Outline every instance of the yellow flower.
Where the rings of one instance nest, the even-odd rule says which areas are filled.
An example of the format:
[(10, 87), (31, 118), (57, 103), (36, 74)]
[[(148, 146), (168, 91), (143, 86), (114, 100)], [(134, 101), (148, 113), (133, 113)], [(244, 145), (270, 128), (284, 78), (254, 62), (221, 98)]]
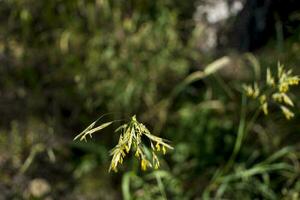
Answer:
[(267, 74), (266, 81), (268, 85), (274, 87), (275, 85), (275, 80), (272, 76), (271, 72), (269, 68), (267, 68)]
[(279, 85), (279, 90), (281, 93), (285, 93), (289, 90), (289, 86), (288, 83), (284, 82)]
[(151, 166), (151, 165), (149, 161), (143, 158), (142, 157), (141, 164), (141, 169), (144, 171), (146, 171), (148, 166), (152, 167)]
[(282, 76), (284, 72), (284, 69), (283, 64), (282, 66), (279, 62), (278, 65), (278, 78), (279, 80)]
[(294, 105), (292, 101), (289, 96), (285, 93), (274, 93), (272, 96), (273, 100), (279, 103), (280, 103), (284, 102), (285, 104), (290, 106), (294, 106)]
[(243, 87), (245, 91), (247, 96), (254, 98), (257, 98), (259, 96), (260, 92), (259, 88), (258, 87), (257, 83), (254, 83), (253, 87), (248, 85), (243, 85)]
[(135, 155), (138, 159), (139, 155), (138, 149), (135, 154)]
[(154, 165), (154, 169), (158, 169), (160, 165), (159, 161), (155, 153), (153, 152), (152, 151), (152, 156)]
[(266, 95), (261, 95), (259, 99), (260, 100), (260, 104), (261, 104), (265, 103), (267, 98), (266, 99)]
[(262, 109), (265, 115), (268, 115), (268, 104), (266, 102), (262, 105)]
[(158, 142), (156, 145), (157, 146), (155, 146), (157, 151), (160, 151), (160, 146)]
[(272, 96), (273, 100), (279, 103), (281, 103), (283, 101), (282, 94), (283, 93), (274, 93)]
[(297, 76), (293, 76), (295, 77), (291, 77), (288, 81), (289, 85), (298, 85), (300, 80), (300, 78)]
[[(110, 166), (109, 171), (118, 172), (118, 166), (122, 164), (126, 156), (130, 151), (132, 147), (135, 152), (135, 157), (140, 160), (141, 169), (145, 171), (148, 167), (150, 168), (154, 167), (156, 170), (159, 166), (159, 161), (156, 155), (155, 156), (155, 151), (159, 151), (162, 149), (163, 154), (167, 153), (165, 148), (172, 149), (174, 148), (170, 145), (169, 145), (167, 140), (161, 138), (154, 135), (147, 129), (145, 125), (137, 121), (136, 116), (133, 116), (129, 122), (121, 126), (115, 130), (115, 132), (119, 131), (121, 132), (118, 143), (110, 152), (110, 154), (112, 157)], [(95, 128), (93, 128), (97, 121), (95, 121), (90, 125), (81, 133), (74, 139), (86, 140), (86, 136), (90, 135), (95, 132), (108, 126), (113, 122), (108, 122), (101, 125)], [(142, 137), (146, 138), (150, 141), (152, 152), (152, 163), (147, 159), (151, 159), (151, 157), (146, 154), (147, 148), (143, 141)], [(156, 145), (154, 146), (154, 142)]]
[(252, 87), (248, 85), (243, 85), (243, 89), (245, 90), (247, 96), (252, 97), (254, 93), (254, 91)]
[(293, 107), (294, 105), (292, 99), (288, 96), (287, 92), (288, 92), (291, 86), (298, 85), (300, 81), (300, 76), (292, 76), (293, 70), (286, 70), (282, 64), (278, 63), (277, 77), (272, 76), (270, 68), (267, 68), (265, 84), (260, 88), (256, 82), (252, 85), (243, 85), (243, 88), (247, 96), (256, 99), (260, 103), (260, 108), (266, 116), (268, 113), (268, 106), (271, 99), (277, 104), (281, 107), (282, 112), (287, 119), (290, 119), (294, 117), (294, 113), (290, 109), (285, 106)]
[(158, 169), (159, 167), (159, 162), (156, 162), (154, 168), (154, 169)]
[(260, 92), (259, 88), (257, 83), (254, 83), (254, 91), (253, 98), (257, 98), (259, 96)]
[(114, 163), (112, 163), (109, 169), (110, 172), (111, 170), (115, 172), (118, 172), (117, 167), (118, 166)]
[(130, 148), (126, 145), (125, 145), (125, 149), (128, 154), (130, 150)]
[(268, 106), (267, 99), (266, 95), (261, 95), (259, 99), (261, 106), (261, 108), (266, 116), (268, 113)]
[(282, 94), (283, 100), (283, 102), (287, 104), (287, 105), (294, 106), (293, 102), (292, 101), (289, 97), (289, 96), (284, 93)]
[(289, 120), (294, 117), (294, 113), (290, 111), (287, 107), (283, 106), (281, 106), (281, 109), (287, 120), (288, 119)]
[(163, 154), (166, 154), (166, 149), (164, 145), (162, 148)]

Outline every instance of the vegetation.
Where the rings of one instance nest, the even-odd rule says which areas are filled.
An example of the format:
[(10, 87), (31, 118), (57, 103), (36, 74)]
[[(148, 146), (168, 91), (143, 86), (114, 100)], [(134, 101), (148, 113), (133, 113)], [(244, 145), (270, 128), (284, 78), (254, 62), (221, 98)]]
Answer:
[[(150, 132), (143, 124), (138, 122), (135, 115), (133, 116), (128, 124), (124, 124), (115, 130), (115, 132), (121, 131), (118, 144), (111, 150), (112, 159), (109, 171), (114, 170), (112, 171), (118, 172), (117, 168), (119, 164), (122, 164), (127, 152), (128, 154), (133, 146), (135, 153), (136, 157), (141, 160), (141, 169), (146, 171), (148, 167), (158, 169), (160, 164), (157, 156), (155, 152), (156, 150), (157, 152), (161, 151), (166, 155), (166, 149), (174, 149), (170, 145), (166, 143), (166, 140), (153, 135)], [(74, 138), (75, 140), (80, 137), (80, 140), (86, 140), (86, 135), (92, 137), (93, 133), (107, 127), (112, 124), (112, 122), (108, 122), (101, 125), (95, 128), (93, 128), (96, 123), (96, 121), (90, 125), (81, 133)], [(152, 165), (149, 159), (149, 155), (146, 155), (146, 151), (148, 154), (148, 151), (142, 141), (142, 136), (146, 137), (150, 140), (151, 148)]]
[(295, 30), (289, 38), (271, 39), (266, 46), (253, 53), (234, 53), (227, 50), (220, 59), (211, 52), (204, 54), (199, 51), (197, 46), (203, 30), (192, 19), (196, 1), (183, 1), (111, 1), (53, 0), (35, 1), (8, 0), (0, 2), (0, 110), (0, 172), (0, 199), (152, 199), (296, 199), (300, 199), (299, 142), (299, 77), (300, 71), (296, 68), (300, 63), (298, 54), (300, 45), (299, 30)]

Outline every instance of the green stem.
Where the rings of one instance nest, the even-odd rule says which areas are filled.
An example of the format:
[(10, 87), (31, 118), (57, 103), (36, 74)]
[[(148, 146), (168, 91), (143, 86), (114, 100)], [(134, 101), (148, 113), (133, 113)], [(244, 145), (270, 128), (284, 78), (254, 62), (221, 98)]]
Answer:
[(232, 99), (236, 98), (235, 97), (235, 96), (232, 90), (224, 80), (217, 74), (213, 74), (213, 75), (218, 83), (219, 83), (220, 87), (223, 88), (223, 89), (228, 96)]
[(257, 108), (257, 109), (252, 117), (249, 122), (247, 126), (246, 125), (246, 98), (244, 94), (243, 96), (242, 103), (241, 116), (238, 131), (238, 135), (235, 144), (233, 152), (228, 162), (225, 167), (224, 172), (225, 172), (230, 169), (236, 158), (236, 157), (240, 150), (242, 145), (242, 143), (246, 136), (253, 126), (261, 111), (261, 107)]
[(239, 153), (242, 143), (244, 137), (246, 132), (245, 130), (246, 118), (246, 107), (247, 99), (245, 95), (243, 93), (242, 99), (241, 110), (240, 119), (237, 136), (233, 151), (225, 167), (224, 172), (228, 171), (234, 162), (238, 153)]
[(162, 197), (164, 200), (167, 200), (167, 198), (164, 186), (161, 179), (160, 175), (156, 174), (155, 173), (156, 180), (158, 184), (158, 186), (160, 190)]
[(245, 134), (246, 136), (249, 131), (250, 131), (259, 115), (261, 111), (261, 110), (260, 106), (259, 109), (258, 107), (251, 119), (248, 125), (245, 130)]
[(247, 126), (246, 125), (246, 108), (247, 98), (244, 94), (242, 97), (241, 110), (240, 119), (237, 136), (234, 147), (233, 151), (229, 159), (224, 168), (219, 171), (215, 174), (207, 188), (205, 189), (204, 196), (206, 196), (206, 200), (209, 195), (211, 189), (217, 185), (214, 185), (218, 183), (221, 181), (222, 183), (223, 176), (232, 166), (237, 156), (240, 151), (243, 141), (248, 133), (250, 131), (258, 117), (261, 111), (261, 108), (259, 107), (254, 114), (250, 120)]

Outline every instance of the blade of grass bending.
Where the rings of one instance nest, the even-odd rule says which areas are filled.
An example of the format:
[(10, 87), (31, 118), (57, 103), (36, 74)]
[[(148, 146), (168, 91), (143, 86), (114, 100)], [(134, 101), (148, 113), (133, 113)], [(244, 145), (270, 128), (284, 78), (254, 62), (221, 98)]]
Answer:
[(244, 55), (246, 59), (250, 62), (253, 68), (254, 73), (255, 77), (256, 80), (260, 80), (261, 74), (261, 67), (259, 61), (257, 59), (254, 55), (250, 53), (247, 53)]
[(188, 85), (194, 82), (202, 79), (216, 72), (226, 66), (230, 63), (230, 59), (227, 55), (216, 60), (205, 67), (204, 71), (199, 71), (201, 70), (192, 73), (188, 76), (178, 85), (174, 89), (171, 94), (171, 97), (174, 98)]
[(167, 198), (164, 185), (163, 185), (160, 175), (156, 173), (155, 176), (159, 189), (162, 196), (164, 200), (167, 200)]
[(45, 146), (43, 144), (39, 143), (37, 144), (32, 147), (29, 155), (22, 166), (21, 167), (19, 171), (23, 174), (29, 168), (31, 164), (34, 160), (37, 154), (43, 152), (45, 150)]
[(242, 100), (241, 109), (241, 113), (239, 125), (238, 129), (237, 138), (234, 147), (233, 151), (224, 169), (225, 174), (230, 168), (236, 158), (236, 157), (240, 150), (245, 134), (246, 115), (246, 110), (247, 98), (243, 93)]
[(295, 151), (295, 148), (291, 146), (287, 146), (289, 147), (285, 147), (276, 152), (269, 157), (264, 161), (258, 164), (265, 164), (270, 163), (284, 156), (289, 153), (291, 153), (294, 149)]
[(85, 129), (72, 140), (77, 140), (77, 139), (82, 137), (83, 134), (84, 136), (86, 132), (91, 130), (100, 119), (101, 119), (105, 116), (112, 114), (113, 113), (108, 113), (101, 115), (98, 119), (93, 122)]
[(103, 129), (107, 127), (113, 123), (115, 121), (112, 121), (104, 123), (97, 127), (86, 132), (87, 135), (88, 133), (91, 137), (91, 134), (95, 132)]
[(129, 172), (128, 172), (123, 175), (122, 182), (122, 192), (124, 200), (131, 200), (132, 198), (131, 199), (130, 185), (131, 177), (134, 177), (135, 175), (133, 171)]
[(275, 163), (277, 164), (273, 164), (256, 166), (252, 168), (248, 169), (228, 175), (229, 176), (222, 177), (217, 181), (222, 182), (227, 182), (240, 179), (250, 177), (255, 175), (262, 174), (268, 172), (279, 170), (283, 170), (292, 171), (293, 169), (294, 168), (290, 165), (286, 163)]
[(96, 132), (97, 131), (101, 130), (107, 127), (113, 123), (115, 121), (112, 121), (104, 123), (99, 126), (95, 128), (85, 132), (80, 138), (80, 141), (85, 140), (86, 140), (86, 136), (89, 135), (91, 137), (92, 137), (92, 133)]
[(88, 131), (94, 127), (97, 121), (97, 120), (92, 123), (85, 129), (72, 140), (76, 140), (81, 137), (83, 136), (81, 135), (83, 135)]

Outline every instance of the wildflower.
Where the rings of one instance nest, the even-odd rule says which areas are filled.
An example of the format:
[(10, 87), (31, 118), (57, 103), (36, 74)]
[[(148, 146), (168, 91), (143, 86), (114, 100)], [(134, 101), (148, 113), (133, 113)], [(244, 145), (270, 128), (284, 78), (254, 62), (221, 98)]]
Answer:
[(157, 151), (160, 151), (160, 146), (158, 142), (156, 145), (157, 146), (155, 146)]
[(164, 145), (162, 148), (163, 154), (166, 154), (166, 149)]
[(283, 99), (282, 97), (282, 93), (274, 93), (272, 96), (272, 98), (275, 102), (282, 103)]
[(288, 94), (291, 86), (299, 85), (300, 80), (300, 76), (292, 76), (292, 70), (285, 70), (284, 66), (279, 63), (277, 70), (277, 78), (273, 76), (269, 68), (267, 69), (265, 85), (266, 90), (262, 90), (263, 87), (259, 88), (257, 83), (254, 83), (253, 86), (249, 85), (244, 85), (243, 87), (246, 94), (248, 96), (258, 100), (260, 107), (266, 116), (268, 113), (268, 105), (269, 101), (273, 100), (277, 105), (278, 103), (282, 111), (282, 112), (287, 119), (291, 119), (294, 115), (294, 114), (290, 109), (285, 106), (293, 107), (294, 103)]
[(143, 158), (141, 161), (141, 169), (144, 171), (146, 171), (148, 166), (151, 166), (150, 162), (146, 159)]
[(288, 105), (293, 107), (294, 105), (292, 101), (287, 94), (283, 93), (282, 94), (283, 102)]
[(253, 98), (257, 98), (259, 96), (260, 92), (259, 88), (258, 87), (257, 83), (254, 83), (253, 87), (250, 85), (243, 85), (244, 90), (246, 91), (246, 95)]
[(294, 113), (290, 111), (287, 107), (283, 106), (281, 106), (281, 109), (283, 113), (287, 120), (288, 119), (289, 120), (294, 117)]
[(158, 169), (160, 165), (159, 161), (155, 153), (153, 151), (152, 155), (154, 167), (154, 169)]
[(291, 85), (298, 85), (300, 81), (300, 78), (297, 76), (293, 76), (295, 77), (290, 77), (288, 80), (288, 84)]
[(268, 104), (267, 103), (263, 103), (262, 105), (262, 109), (265, 115), (268, 115)]
[(256, 83), (254, 83), (254, 91), (253, 98), (257, 98), (259, 96), (260, 92), (259, 87), (258, 89), (258, 84)]
[(266, 102), (266, 95), (261, 95), (259, 100), (260, 100), (261, 105), (262, 104)]
[(284, 66), (279, 63), (278, 64), (277, 68), (278, 74), (277, 72), (278, 76), (278, 80), (279, 79), (283, 76), (283, 72)]
[[(155, 152), (155, 151), (159, 152), (161, 149), (164, 155), (168, 149), (174, 149), (171, 145), (167, 144), (166, 140), (161, 138), (154, 135), (147, 129), (145, 125), (137, 121), (136, 116), (133, 116), (129, 122), (117, 128), (115, 131), (116, 132), (120, 131), (121, 132), (118, 143), (110, 152), (112, 158), (109, 170), (110, 171), (118, 172), (118, 166), (122, 164), (126, 155), (130, 153), (131, 149), (133, 148), (135, 152), (135, 157), (140, 161), (141, 169), (144, 171), (154, 166), (154, 169), (158, 169), (160, 165), (159, 160)], [(107, 127), (114, 122), (108, 122), (101, 125), (93, 129), (93, 127), (100, 118), (94, 122), (90, 125), (82, 132), (73, 139), (86, 140), (86, 135), (92, 137), (92, 134), (97, 131), (101, 130)], [(152, 164), (149, 160), (149, 156), (144, 152), (147, 152), (147, 148), (142, 142), (142, 136), (148, 139), (150, 143), (152, 151)], [(156, 143), (155, 148), (153, 143)]]
[(286, 93), (289, 89), (289, 84), (285, 82), (281, 83), (280, 83), (279, 87), (279, 91), (282, 93)]
[(292, 76), (292, 70), (286, 71), (283, 66), (279, 64), (278, 67), (278, 79), (279, 81), (278, 86), (279, 90), (281, 93), (285, 93), (289, 91), (289, 87), (292, 86), (298, 85), (300, 80), (299, 76)]
[(138, 149), (135, 154), (136, 157), (139, 158), (139, 154)]
[(252, 86), (247, 85), (243, 85), (243, 89), (245, 90), (247, 96), (252, 97), (254, 92), (253, 88), (252, 87)]
[(275, 85), (275, 80), (272, 76), (271, 72), (269, 68), (267, 68), (267, 74), (266, 81), (268, 85), (274, 87)]

